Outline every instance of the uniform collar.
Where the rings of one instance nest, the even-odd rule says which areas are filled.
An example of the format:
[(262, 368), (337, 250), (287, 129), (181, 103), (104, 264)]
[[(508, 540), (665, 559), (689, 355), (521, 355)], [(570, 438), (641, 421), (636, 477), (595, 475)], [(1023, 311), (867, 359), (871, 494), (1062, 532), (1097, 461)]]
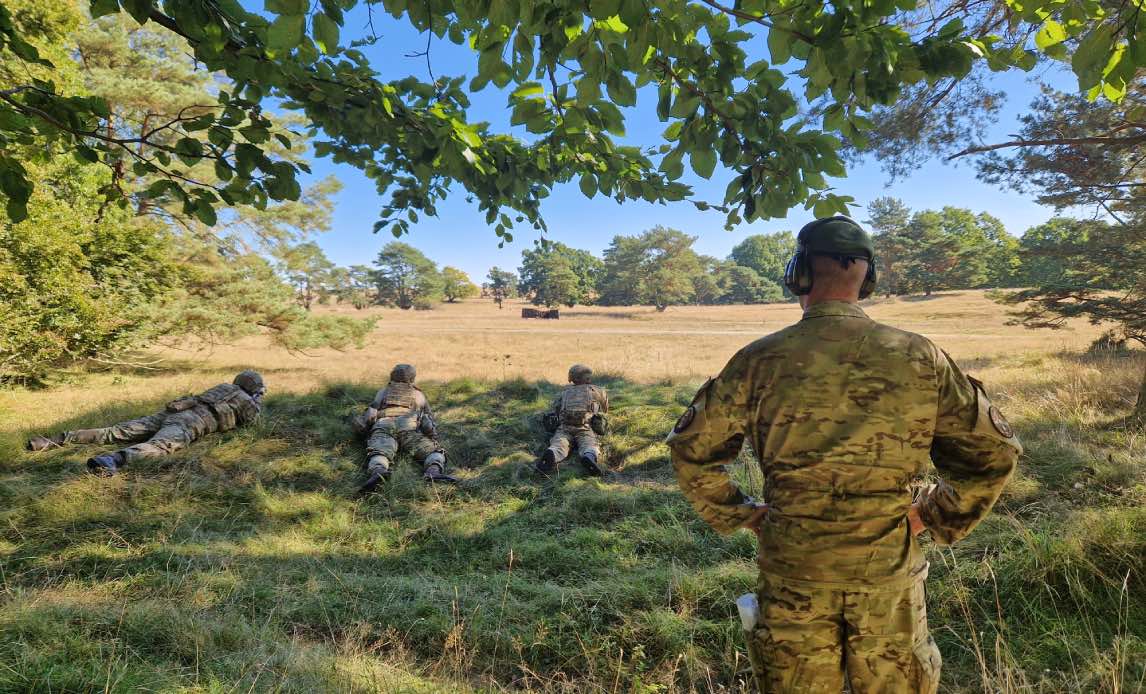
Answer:
[(841, 301), (830, 301), (813, 305), (806, 310), (803, 315), (803, 320), (814, 318), (829, 316), (838, 316), (860, 318), (868, 318), (867, 314), (857, 304)]

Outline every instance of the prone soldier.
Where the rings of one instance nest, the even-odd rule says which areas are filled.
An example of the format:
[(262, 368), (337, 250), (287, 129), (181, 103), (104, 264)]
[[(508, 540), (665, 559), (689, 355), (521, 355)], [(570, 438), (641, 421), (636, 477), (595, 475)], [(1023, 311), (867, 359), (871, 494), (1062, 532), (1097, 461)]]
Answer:
[(260, 374), (251, 370), (245, 370), (237, 375), (231, 384), (220, 384), (198, 395), (183, 397), (168, 403), (162, 412), (102, 428), (66, 431), (48, 437), (35, 436), (26, 443), (29, 451), (41, 451), (70, 444), (135, 444), (114, 452), (94, 456), (87, 461), (88, 470), (100, 476), (112, 476), (125, 465), (138, 460), (165, 456), (180, 450), (199, 438), (212, 433), (229, 430), (255, 422), (261, 411), (261, 401), (267, 389)]
[[(928, 566), (916, 536), (926, 529), (938, 545), (948, 545), (966, 536), (993, 507), (1023, 450), (1012, 429), (979, 382), (964, 375), (948, 356), (925, 337), (874, 322), (857, 304), (876, 287), (872, 239), (851, 219), (835, 216), (805, 225), (784, 280), (805, 311), (799, 322), (741, 348), (717, 377), (703, 385), (668, 437), (674, 469), (682, 491), (702, 518), (723, 535), (745, 527), (757, 532), (759, 549), (758, 617), (749, 633), (749, 654), (759, 689), (767, 693), (840, 692), (847, 682), (850, 692), (936, 692), (942, 658), (927, 628), (924, 582)], [(747, 439), (764, 473), (764, 502), (755, 501), (733, 482), (725, 466), (735, 460)], [(942, 478), (912, 503), (912, 482), (923, 476), (933, 462)]]
[(414, 365), (398, 364), (391, 370), (389, 383), (379, 391), (365, 412), (355, 417), (352, 426), (359, 435), (368, 435), (366, 465), (368, 478), (358, 491), (359, 495), (371, 492), (383, 481), (388, 481), (392, 474), (391, 465), (401, 450), (409, 452), (423, 468), (423, 479), (428, 482), (456, 482), (455, 478), (446, 474), (446, 453), (437, 440), (436, 422), (425, 394), (414, 385), (416, 371)]
[(543, 417), (546, 429), (551, 435), (550, 445), (534, 468), (542, 475), (549, 476), (554, 472), (558, 463), (568, 457), (572, 449), (576, 448), (579, 461), (588, 474), (600, 477), (603, 472), (599, 462), (600, 452), (598, 437), (607, 434), (608, 397), (605, 389), (591, 383), (592, 371), (588, 366), (577, 364), (568, 369), (569, 384), (554, 402), (553, 409)]

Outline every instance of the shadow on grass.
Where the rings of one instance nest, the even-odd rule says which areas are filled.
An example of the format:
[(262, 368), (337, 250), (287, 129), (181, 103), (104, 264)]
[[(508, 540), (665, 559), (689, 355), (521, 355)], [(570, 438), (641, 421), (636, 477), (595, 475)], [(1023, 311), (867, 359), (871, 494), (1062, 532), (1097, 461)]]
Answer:
[[(141, 464), (111, 481), (88, 477), (80, 463), (94, 447), (33, 456), (17, 452), (0, 466), (0, 648), (0, 690), (48, 689), (48, 683), (104, 681), (113, 672), (119, 687), (278, 688), (297, 691), (354, 690), (339, 658), (351, 653), (371, 668), (396, 658), (428, 676), (438, 690), (460, 691), (457, 681), (499, 690), (636, 691), (654, 684), (668, 691), (735, 691), (743, 673), (732, 599), (755, 583), (755, 546), (748, 532), (722, 539), (707, 529), (677, 491), (662, 438), (693, 393), (692, 385), (642, 385), (605, 377), (614, 411), (606, 456), (617, 472), (606, 480), (587, 479), (566, 465), (558, 479), (540, 483), (527, 469), (546, 437), (539, 423), (561, 386), (537, 381), (482, 382), (463, 379), (424, 385), (463, 486), (425, 486), (414, 467), (400, 460), (392, 484), (366, 500), (349, 498), (360, 478), (364, 449), (346, 424), (382, 384), (334, 383), (312, 395), (271, 395), (261, 424), (199, 441), (175, 457)], [(1024, 469), (1043, 488), (1037, 496), (1008, 504), (954, 552), (932, 549), (931, 617), (954, 681), (979, 686), (970, 634), (1000, 635), (1025, 671), (1057, 677), (1069, 667), (1101, 667), (1102, 650), (1123, 637), (1129, 656), (1141, 654), (1144, 603), (1119, 605), (1121, 582), (1141, 595), (1146, 512), (1073, 490), (1078, 457), (1052, 461), (1056, 441), (1033, 431)], [(162, 401), (110, 407), (70, 418), (66, 426), (85, 426), (155, 412)], [(761, 483), (746, 452), (736, 475), (750, 487)], [(1078, 492), (1078, 505), (1057, 502)]]
[[(752, 584), (752, 542), (746, 538), (722, 539), (707, 531), (675, 489), (660, 440), (690, 388), (639, 385), (605, 378), (615, 404), (654, 400), (664, 405), (618, 409), (612, 420), (624, 476), (599, 481), (566, 472), (543, 484), (526, 471), (545, 435), (539, 421), (561, 386), (529, 381), (429, 383), (424, 387), (441, 421), (443, 440), (465, 483), (458, 488), (421, 485), (416, 470), (400, 462), (393, 483), (367, 500), (352, 500), (365, 449), (352, 437), (346, 420), (371, 400), (375, 387), (337, 382), (314, 394), (270, 396), (259, 425), (203, 439), (171, 458), (140, 463), (111, 481), (84, 475), (80, 461), (103, 447), (81, 447), (38, 455), (19, 454), (1, 469), (0, 551), (4, 561), (3, 594), (20, 597), (0, 607), (0, 624), (10, 636), (0, 648), (0, 658), (16, 666), (0, 674), (0, 685), (31, 682), (65, 663), (54, 656), (63, 630), (71, 634), (62, 648), (77, 678), (99, 672), (107, 651), (133, 653), (139, 675), (122, 681), (144, 687), (143, 680), (189, 685), (192, 670), (224, 683), (245, 682), (258, 657), (297, 649), (300, 637), (336, 652), (358, 647), (409, 652), (422, 669), (515, 687), (575, 680), (584, 692), (615, 682), (660, 681), (685, 688), (735, 680), (736, 634), (729, 604), (705, 596), (734, 594)], [(68, 419), (65, 428), (103, 424), (156, 411), (163, 402), (105, 408)], [(202, 661), (200, 647), (211, 651), (210, 664)], [(299, 674), (288, 688), (305, 689)]]

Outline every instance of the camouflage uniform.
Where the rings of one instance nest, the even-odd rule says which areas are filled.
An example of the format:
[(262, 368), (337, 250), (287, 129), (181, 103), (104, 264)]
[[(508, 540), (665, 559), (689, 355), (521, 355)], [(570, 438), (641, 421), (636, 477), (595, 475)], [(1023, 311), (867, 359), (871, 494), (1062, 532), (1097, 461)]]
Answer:
[(1021, 447), (1009, 425), (988, 399), (980, 383), (967, 377), (927, 338), (871, 321), (857, 304), (827, 301), (810, 307), (800, 322), (748, 345), (733, 357), (717, 378), (704, 384), (668, 439), (678, 483), (698, 513), (720, 533), (729, 534), (746, 523), (760, 507), (732, 482), (724, 466), (734, 461), (747, 438), (763, 469), (768, 512), (759, 526), (760, 616), (752, 636), (757, 681), (764, 692), (840, 692), (846, 677), (853, 692), (936, 691), (941, 660), (927, 629), (923, 582), (928, 566), (907, 521), (912, 486), (934, 463), (944, 480), (922, 494), (920, 516), (938, 544), (951, 544), (966, 535), (989, 512), (1014, 468)]
[(199, 395), (184, 397), (168, 403), (162, 412), (102, 428), (68, 431), (49, 438), (37, 437), (29, 441), (29, 449), (37, 450), (69, 444), (135, 444), (110, 454), (93, 457), (88, 464), (93, 471), (111, 473), (123, 465), (142, 459), (166, 456), (184, 448), (192, 442), (208, 434), (229, 430), (254, 422), (261, 412), (261, 397), (265, 391), (261, 376), (248, 370), (239, 375), (232, 384), (219, 384)]
[(553, 423), (547, 426), (552, 433), (549, 446), (534, 468), (543, 475), (549, 475), (555, 470), (557, 464), (567, 458), (575, 447), (582, 466), (592, 475), (602, 475), (603, 471), (598, 463), (600, 453), (597, 426), (602, 433), (606, 424), (603, 416), (608, 412), (608, 399), (606, 390), (591, 383), (592, 369), (577, 363), (568, 370), (570, 382), (554, 402), (553, 408), (546, 418)]
[(555, 401), (552, 412), (556, 415), (559, 426), (550, 441), (549, 450), (557, 462), (564, 460), (575, 446), (579, 455), (591, 454), (595, 459), (600, 457), (600, 447), (597, 434), (589, 427), (589, 420), (595, 414), (608, 414), (608, 399), (606, 390), (592, 383), (567, 385)]
[(391, 381), (378, 392), (367, 411), (365, 423), (369, 428), (367, 447), (367, 473), (372, 476), (377, 474), (387, 478), (390, 473), (390, 465), (400, 451), (407, 451), (422, 466), (424, 472), (431, 473), (431, 466), (437, 466), (437, 473), (444, 473), (446, 465), (445, 451), (436, 440), (436, 427), (431, 409), (424, 393), (413, 384), (414, 368), (407, 365), (397, 365), (391, 374)]

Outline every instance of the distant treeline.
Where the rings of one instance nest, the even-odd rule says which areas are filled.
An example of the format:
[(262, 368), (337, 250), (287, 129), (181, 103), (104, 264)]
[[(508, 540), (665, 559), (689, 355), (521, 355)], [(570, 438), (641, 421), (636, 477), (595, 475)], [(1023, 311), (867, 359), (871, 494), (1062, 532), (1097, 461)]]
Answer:
[[(697, 253), (693, 247), (697, 237), (659, 226), (635, 236), (617, 235), (601, 256), (557, 242), (545, 242), (524, 251), (517, 272), (491, 267), (480, 293), (499, 303), (514, 296), (549, 307), (593, 304), (607, 306), (649, 305), (661, 310), (676, 305), (756, 304), (792, 300), (781, 284), (785, 266), (795, 250), (795, 234), (789, 231), (748, 236), (723, 259)], [(942, 290), (1041, 286), (1069, 275), (1063, 256), (1104, 223), (1057, 218), (1029, 229), (1019, 238), (1009, 234), (1000, 220), (989, 214), (956, 207), (913, 212), (896, 198), (878, 198), (869, 207), (866, 221), (875, 239), (881, 296), (927, 294)], [(379, 253), (374, 270), (359, 266), (348, 271), (355, 284), (349, 289), (330, 284), (325, 294), (336, 298), (351, 295), (360, 307), (373, 303), (427, 309), (442, 301), (477, 295), (478, 289), (462, 271), (448, 267), (439, 272), (437, 265), (414, 247), (393, 241)]]

